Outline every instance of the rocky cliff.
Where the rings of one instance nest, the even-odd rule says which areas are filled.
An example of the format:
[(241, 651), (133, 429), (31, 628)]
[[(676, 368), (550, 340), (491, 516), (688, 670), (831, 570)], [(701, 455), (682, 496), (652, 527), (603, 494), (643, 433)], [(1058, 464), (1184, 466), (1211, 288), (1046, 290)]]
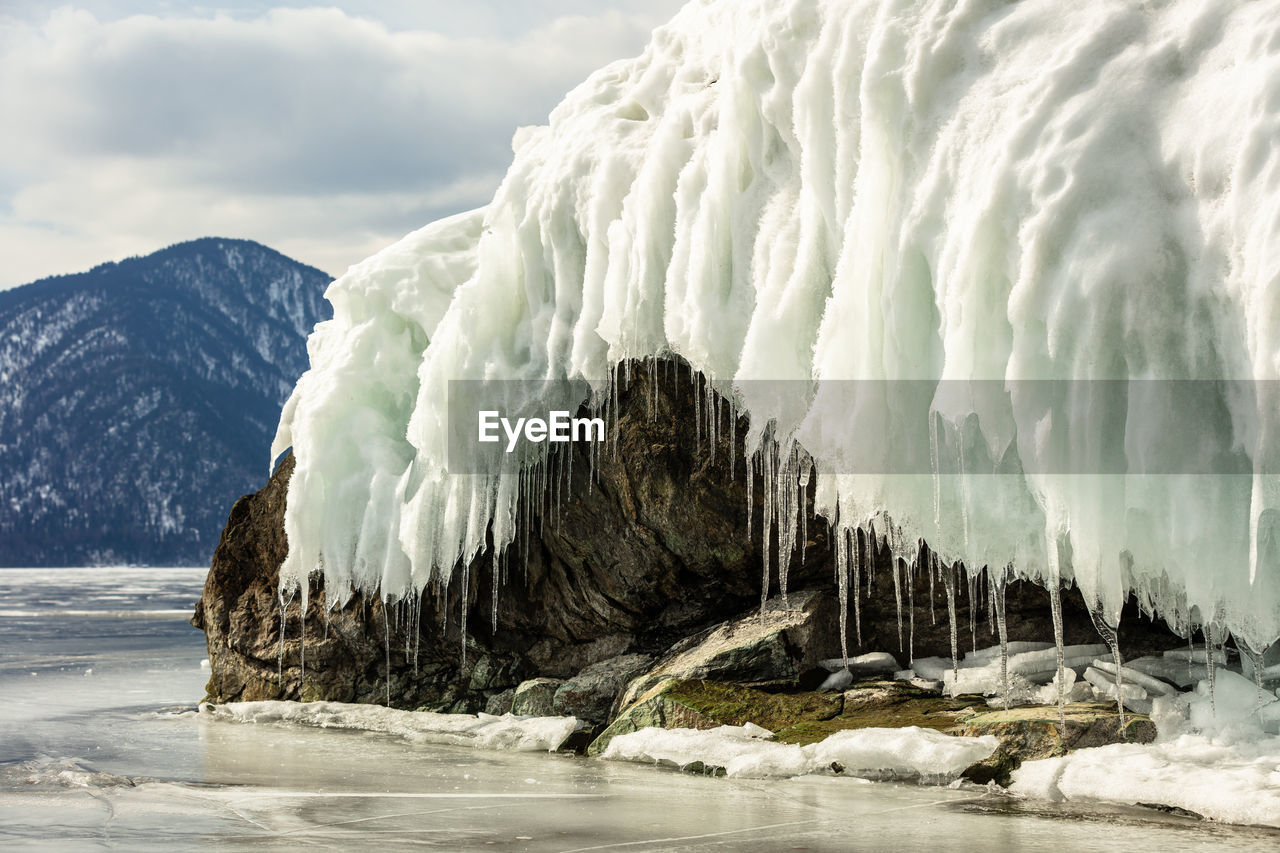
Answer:
[[(273, 698), (370, 702), (450, 711), (510, 710), (514, 687), (529, 679), (542, 678), (548, 708), (570, 701), (575, 676), (595, 684), (601, 675), (628, 669), (627, 678), (653, 660), (654, 673), (725, 623), (761, 609), (760, 482), (755, 482), (755, 534), (747, 537), (747, 487), (739, 446), (730, 446), (747, 424), (719, 430), (715, 455), (694, 428), (694, 385), (686, 365), (665, 365), (653, 375), (638, 369), (620, 398), (617, 450), (600, 454), (594, 483), (585, 446), (574, 451), (571, 486), (535, 499), (526, 536), (500, 564), (496, 596), (493, 558), (485, 554), (454, 576), (447, 588), (427, 589), (419, 600), (391, 604), (354, 596), (342, 608), (326, 609), (324, 589), (315, 580), (304, 615), (298, 594), (282, 604), (277, 597), (277, 572), (286, 550), (282, 513), (293, 459), (285, 459), (263, 490), (236, 501), (224, 530), (193, 622), (207, 633), (212, 670), (207, 697), (216, 702)], [(809, 515), (803, 556), (792, 559), (787, 602), (777, 601), (778, 579), (773, 576), (768, 611), (747, 636), (721, 643), (724, 649), (676, 675), (752, 684), (772, 690), (814, 688), (826, 675), (816, 661), (840, 655), (834, 564), (823, 520)], [(902, 611), (893, 586), (891, 556), (879, 549), (859, 591), (862, 646), (856, 643), (852, 602), (848, 614), (850, 652), (888, 651), (899, 658), (951, 655), (945, 591), (924, 569), (902, 580)], [(1007, 591), (1006, 620), (1009, 640), (1052, 640), (1048, 594), (1032, 584), (1012, 583)], [(963, 586), (956, 598), (961, 651), (997, 643), (989, 598), (980, 592), (972, 603)], [(1168, 648), (1181, 642), (1130, 607), (1121, 623), (1121, 644), (1128, 655)], [(1077, 593), (1063, 594), (1066, 643), (1096, 643), (1099, 639)], [(594, 723), (610, 715), (596, 710)], [(532, 692), (522, 702), (540, 702)]]

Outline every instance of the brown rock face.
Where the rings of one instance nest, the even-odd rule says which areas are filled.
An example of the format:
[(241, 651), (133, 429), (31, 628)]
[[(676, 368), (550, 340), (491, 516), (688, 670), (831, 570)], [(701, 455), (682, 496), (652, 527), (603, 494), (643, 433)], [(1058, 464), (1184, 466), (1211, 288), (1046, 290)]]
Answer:
[[(455, 571), (447, 589), (427, 589), (419, 600), (391, 605), (358, 596), (327, 614), (322, 583), (313, 580), (305, 620), (297, 594), (282, 608), (277, 596), (278, 569), (287, 550), (282, 518), (293, 458), (286, 459), (261, 491), (235, 503), (219, 543), (193, 623), (207, 633), (212, 673), (206, 692), (214, 702), (275, 698), (376, 702), (400, 707), (480, 711), (488, 699), (534, 677), (570, 678), (589, 665), (627, 654), (665, 655), (676, 643), (760, 607), (762, 482), (755, 477), (753, 536), (747, 536), (747, 493), (741, 442), (731, 444), (727, 407), (722, 408), (713, 459), (705, 427), (697, 429), (692, 377), (684, 364), (662, 363), (653, 387), (648, 369), (636, 369), (619, 398), (617, 451), (602, 451), (592, 484), (586, 446), (577, 447), (559, 506), (552, 491), (534, 498), (528, 535), (508, 550), (493, 623), (493, 559), (484, 554), (463, 571)], [(899, 656), (951, 655), (945, 591), (924, 569), (903, 581), (902, 644), (889, 554), (879, 551), (860, 588), (862, 647), (855, 642), (853, 606), (849, 607), (849, 653), (884, 650)], [(808, 543), (792, 560), (788, 586), (828, 614), (835, 613), (835, 584), (825, 521), (814, 517), (808, 500)], [(1008, 589), (1006, 611), (1009, 640), (1053, 639), (1047, 592), (1030, 584), (1014, 583)], [(961, 583), (957, 604), (961, 651), (996, 643), (984, 596), (977, 597), (971, 632), (968, 592)], [(1129, 656), (1182, 643), (1133, 611), (1121, 623), (1122, 646)], [(813, 660), (839, 655), (839, 631), (811, 632), (781, 678), (796, 678)], [(1097, 637), (1077, 592), (1063, 594), (1067, 643), (1096, 642)], [(464, 577), (468, 602), (465, 663), (460, 616)], [(771, 553), (771, 594), (777, 594), (776, 553)], [(740, 419), (733, 434), (744, 435), (747, 421)]]

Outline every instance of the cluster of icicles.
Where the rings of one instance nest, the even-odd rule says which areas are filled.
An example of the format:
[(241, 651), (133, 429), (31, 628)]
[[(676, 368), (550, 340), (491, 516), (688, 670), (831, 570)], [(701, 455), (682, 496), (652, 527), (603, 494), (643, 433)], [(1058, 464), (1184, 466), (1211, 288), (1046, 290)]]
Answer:
[[(783, 587), (804, 539), (802, 503), (829, 523), (843, 570), (865, 574), (868, 542), (894, 552), (900, 589), (923, 539), (951, 565), (914, 568), (989, 591), (996, 617), (1011, 563), (1018, 577), (1055, 591), (1074, 584), (1108, 634), (1130, 597), (1181, 635), (1234, 643), (1252, 656), (1280, 638), (1280, 146), (1280, 1), (1197, 3), (939, 2), (840, 0), (693, 0), (635, 58), (603, 68), (566, 96), (543, 127), (519, 129), (506, 178), (485, 208), (431, 224), (350, 270), (326, 292), (335, 312), (307, 341), (311, 365), (284, 408), (272, 455), (295, 451), (284, 521), (290, 550), (279, 572), (285, 595), (321, 572), (331, 606), (354, 593), (399, 607), (471, 570), (487, 548), (498, 576), (535, 523), (566, 498), (567, 462), (533, 448), (517, 470), (457, 476), (451, 466), (450, 413), (483, 401), (451, 396), (458, 381), (574, 382), (591, 386), (586, 405), (616, 421), (616, 392), (633, 366), (661, 375), (660, 359), (683, 359), (701, 378), (697, 434), (705, 442), (740, 414), (749, 419), (742, 450), (766, 505), (758, 523)], [(1136, 384), (1207, 381), (1239, 382), (1200, 405), (1152, 404)], [(869, 472), (848, 459), (882, 458), (878, 444), (901, 433), (930, 448), (904, 470)], [(585, 398), (529, 392), (519, 404), (538, 413), (576, 409)], [(1092, 394), (1092, 382), (1134, 383), (1114, 402)], [(868, 383), (868, 398), (843, 397), (842, 382)], [(1082, 465), (1063, 470), (1050, 464), (1062, 453)]]
[[(979, 614), (985, 613), (988, 631), (999, 642), (1002, 705), (1010, 706), (1009, 645), (1005, 614), (1007, 585), (1018, 577), (1012, 563), (970, 569), (961, 561), (945, 561), (921, 539), (910, 539), (887, 511), (849, 526), (830, 519), (826, 531), (833, 552), (834, 585), (837, 591), (841, 659), (848, 670), (851, 641), (863, 648), (861, 603), (875, 595), (877, 552), (889, 553), (889, 574), (896, 606), (898, 651), (915, 662), (916, 580), (927, 578), (930, 619), (936, 626), (939, 595), (944, 599), (949, 628), (953, 684), (959, 684), (961, 629), (957, 615), (960, 595), (967, 596), (969, 646), (977, 654)], [(680, 359), (655, 357), (640, 364), (647, 377), (646, 398), (649, 420), (656, 419), (660, 383), (692, 382), (696, 450), (714, 463), (720, 444), (727, 437), (729, 478), (743, 476), (746, 489), (745, 536), (759, 535), (761, 543), (761, 614), (775, 589), (786, 605), (791, 562), (806, 560), (815, 469), (811, 456), (794, 441), (783, 446), (766, 429), (759, 448), (738, 462), (738, 408)], [(535, 455), (519, 472), (519, 534), (510, 547), (491, 551), (490, 629), (498, 631), (500, 592), (509, 581), (512, 558), (527, 564), (531, 536), (540, 540), (549, 525), (558, 532), (567, 502), (574, 497), (573, 450)], [(449, 633), (448, 581), (433, 584), (416, 596), (381, 599), (386, 665), (386, 703), (390, 706), (393, 636), (403, 641), (403, 655), (417, 676), (422, 631), (420, 606), (425, 595), (435, 596), (441, 638)], [(586, 444), (588, 496), (598, 484), (601, 453), (616, 455), (620, 413), (618, 389), (629, 385), (634, 364), (624, 363), (610, 379), (610, 392), (586, 406), (593, 416), (602, 416), (607, 422), (607, 442)], [(1089, 611), (1095, 629), (1111, 651), (1121, 732), (1125, 734), (1123, 658), (1118, 636), (1118, 619), (1109, 619), (1099, 603)], [(1226, 638), (1209, 623), (1197, 625), (1186, 612), (1169, 624), (1181, 627), (1195, 657), (1194, 633), (1202, 633), (1210, 696), (1213, 692), (1215, 663), (1221, 659)], [(1061, 584), (1047, 584), (1056, 653), (1059, 717), (1065, 722), (1065, 655)], [(459, 639), (460, 666), (466, 669), (472, 564), (460, 564)], [(295, 587), (281, 585), (278, 675), (282, 682), (289, 605), (300, 588), (302, 614), (307, 612), (310, 583)], [(1262, 653), (1237, 640), (1236, 646), (1259, 680), (1264, 669)], [(306, 619), (299, 619), (301, 679), (306, 680)], [(344, 596), (332, 599), (323, 611), (327, 639), (331, 612), (346, 603)], [(756, 523), (756, 481), (762, 485), (760, 521)], [(371, 623), (369, 598), (362, 598), (363, 622)]]

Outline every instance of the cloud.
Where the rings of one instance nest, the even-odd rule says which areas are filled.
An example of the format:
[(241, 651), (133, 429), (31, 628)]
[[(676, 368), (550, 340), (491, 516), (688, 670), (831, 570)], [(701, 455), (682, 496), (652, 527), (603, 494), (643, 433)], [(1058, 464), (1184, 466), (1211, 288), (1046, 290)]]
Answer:
[(84, 10), (61, 9), (37, 21), (8, 18), (0, 26), (0, 159), (0, 288), (208, 234), (254, 238), (334, 273), (433, 218), (485, 203), (510, 159), (510, 135), (520, 124), (541, 123), (561, 96), (599, 66), (640, 51), (651, 28), (674, 9), (676, 3), (644, 13), (613, 9), (586, 14), (526, 19), (513, 35), (482, 26), (480, 36), (399, 28), (334, 9), (276, 8), (254, 16), (168, 17), (129, 15), (104, 21)]

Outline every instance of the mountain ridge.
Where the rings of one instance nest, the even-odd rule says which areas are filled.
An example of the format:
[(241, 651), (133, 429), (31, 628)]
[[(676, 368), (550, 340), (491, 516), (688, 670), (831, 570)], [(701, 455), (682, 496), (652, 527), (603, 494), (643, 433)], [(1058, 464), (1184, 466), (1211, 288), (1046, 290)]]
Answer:
[(207, 562), (230, 503), (256, 485), (280, 406), (306, 363), (305, 340), (314, 324), (330, 315), (322, 296), (330, 276), (251, 240), (208, 237), (174, 244), (149, 255), (100, 264), (85, 272), (52, 276), (0, 293), (0, 565), (190, 564)]

